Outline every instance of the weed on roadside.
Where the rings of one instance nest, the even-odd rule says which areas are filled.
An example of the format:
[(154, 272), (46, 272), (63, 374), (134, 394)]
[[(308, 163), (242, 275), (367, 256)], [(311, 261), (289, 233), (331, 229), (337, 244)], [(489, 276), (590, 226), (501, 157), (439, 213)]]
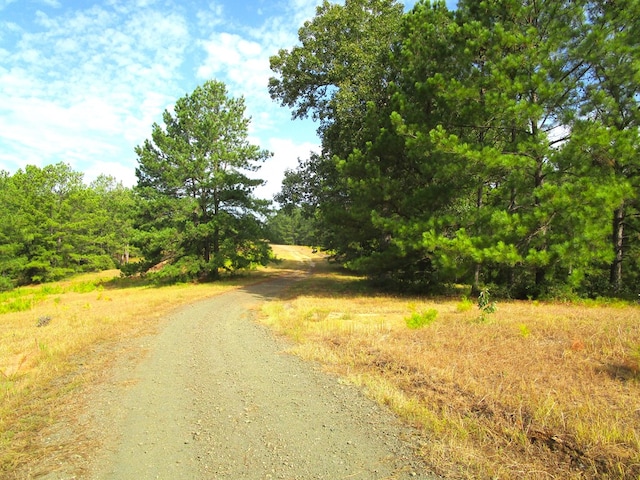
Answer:
[(497, 306), (496, 302), (490, 300), (490, 294), (488, 289), (484, 289), (479, 293), (477, 304), (480, 311), (480, 315), (479, 320), (483, 323), (486, 319), (487, 315), (494, 314), (497, 310)]

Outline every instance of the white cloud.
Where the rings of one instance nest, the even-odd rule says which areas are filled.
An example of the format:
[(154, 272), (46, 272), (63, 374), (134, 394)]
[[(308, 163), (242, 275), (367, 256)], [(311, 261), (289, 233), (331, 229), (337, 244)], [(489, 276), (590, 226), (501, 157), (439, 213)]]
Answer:
[[(21, 168), (28, 164), (41, 165), (63, 161), (82, 171), (95, 171), (97, 165), (108, 165), (111, 172), (118, 172), (130, 179), (134, 167), (127, 164), (136, 159), (132, 148), (149, 136), (151, 125), (182, 91), (180, 84), (180, 68), (190, 41), (186, 19), (174, 13), (155, 11), (136, 11), (132, 2), (125, 2), (125, 7), (114, 5), (114, 10), (96, 6), (68, 14), (49, 16), (42, 12), (36, 12), (36, 21), (41, 28), (34, 32), (20, 32), (14, 45), (2, 50), (3, 65), (0, 69), (0, 90), (7, 101), (0, 103), (0, 145), (2, 168)], [(138, 9), (147, 3), (138, 1)], [(118, 164), (126, 165), (120, 169), (113, 166)]]
[(0, 11), (6, 8), (6, 7), (12, 3), (13, 3), (17, 0), (0, 0)]
[(137, 178), (135, 175), (135, 169), (138, 165), (133, 161), (129, 164), (124, 165), (121, 163), (113, 161), (96, 161), (89, 168), (84, 171), (84, 179), (87, 184), (95, 180), (101, 175), (108, 175), (113, 177), (122, 182), (125, 187), (133, 187), (137, 182)]
[[(29, 164), (41, 166), (62, 161), (83, 172), (88, 182), (102, 173), (111, 174), (128, 185), (135, 183), (136, 156), (133, 149), (151, 135), (151, 124), (162, 121), (161, 114), (205, 79), (215, 78), (227, 84), (231, 96), (245, 96), (247, 108), (246, 115), (252, 117), (250, 133), (262, 147), (276, 153), (257, 174), (270, 182), (257, 193), (268, 199), (279, 190), (284, 169), (296, 167), (298, 157), (305, 157), (318, 146), (313, 142), (315, 127), (289, 126), (290, 112), (271, 100), (267, 90), (268, 78), (272, 75), (268, 58), (282, 48), (289, 48), (297, 42), (297, 30), (303, 20), (312, 16), (321, 0), (293, 0), (287, 3), (264, 2), (260, 26), (236, 25), (226, 18), (222, 0), (197, 3), (199, 10), (175, 0), (102, 0), (90, 6), (62, 10), (60, 0), (24, 1), (23, 19), (29, 7), (36, 29), (9, 14), (0, 23), (0, 90), (4, 98), (0, 105), (0, 169), (15, 170)], [(14, 1), (0, 0), (0, 12)], [(12, 4), (6, 12), (17, 11)]]
[(287, 169), (294, 170), (298, 165), (298, 159), (307, 159), (311, 151), (319, 152), (319, 144), (308, 142), (297, 143), (289, 138), (270, 138), (266, 148), (273, 152), (274, 155), (264, 163), (260, 170), (256, 173), (255, 177), (260, 178), (267, 181), (266, 185), (256, 189), (255, 193), (259, 198), (272, 199), (274, 195), (280, 191), (282, 180)]
[(556, 125), (548, 131), (548, 137), (550, 142), (553, 142), (552, 148), (557, 149), (561, 148), (566, 142), (571, 133), (570, 127), (566, 125)]
[(49, 17), (47, 14), (41, 11), (36, 11), (35, 18), (35, 22), (39, 25), (46, 28), (50, 28), (54, 23)]
[(262, 46), (256, 42), (244, 38), (239, 35), (224, 32), (220, 33), (215, 32), (208, 40), (200, 42), (208, 57), (197, 71), (198, 78), (205, 79), (211, 78), (213, 74), (222, 73), (227, 74), (238, 83), (250, 82), (256, 83), (256, 76), (263, 74), (265, 69), (264, 64), (265, 57)]
[[(111, 107), (99, 101), (81, 103), (65, 108), (49, 101), (38, 99), (20, 99), (11, 104), (10, 110), (0, 110), (0, 129), (10, 141), (9, 146), (25, 162), (20, 167), (32, 162), (37, 165), (61, 161), (80, 167), (84, 159), (88, 156), (94, 159), (104, 158), (119, 153), (118, 144), (110, 141), (117, 132), (112, 126), (106, 132), (104, 126), (115, 124), (118, 114)], [(2, 157), (8, 156), (6, 149)], [(57, 159), (53, 162), (49, 161), (52, 157)]]
[(217, 4), (213, 2), (211, 2), (206, 10), (201, 10), (196, 13), (196, 17), (198, 22), (198, 26), (202, 29), (209, 31), (213, 28), (218, 26), (224, 23), (224, 8), (221, 4)]
[(277, 122), (277, 118), (285, 119), (288, 113), (279, 108), (271, 99), (267, 91), (268, 80), (272, 73), (269, 67), (269, 58), (271, 54), (268, 47), (252, 39), (234, 33), (216, 32), (211, 35), (209, 39), (201, 42), (202, 47), (206, 53), (206, 58), (197, 70), (197, 77), (202, 80), (214, 78), (225, 81), (229, 90), (230, 95), (237, 97), (242, 96), (246, 98), (247, 115), (253, 117), (253, 121), (251, 125), (252, 132), (273, 128)]
[(225, 25), (224, 29), (216, 30), (198, 44), (205, 54), (203, 61), (196, 69), (197, 78), (204, 80), (214, 78), (225, 81), (232, 96), (245, 96), (248, 115), (253, 117), (251, 132), (256, 134), (262, 131), (266, 135), (273, 135), (273, 129), (278, 125), (282, 125), (290, 120), (290, 111), (281, 107), (271, 99), (267, 89), (269, 78), (274, 75), (270, 68), (270, 57), (276, 54), (280, 48), (289, 48), (297, 43), (297, 30), (304, 20), (313, 17), (317, 5), (321, 4), (323, 0), (290, 0), (277, 15), (273, 14), (263, 20), (261, 25), (252, 27), (246, 26)]
[[(316, 11), (317, 7), (321, 5), (323, 1), (315, 0), (290, 0), (290, 12), (295, 14), (296, 25), (302, 25), (304, 21), (311, 18), (315, 16)], [(333, 3), (340, 3), (344, 4), (344, 1), (330, 2)]]
[[(274, 156), (266, 161), (260, 170), (256, 173), (256, 177), (266, 180), (266, 185), (256, 189), (256, 195), (262, 198), (271, 199), (280, 189), (285, 170), (297, 168), (299, 158), (308, 158), (310, 151), (319, 151), (318, 142), (308, 141), (297, 141), (292, 139), (274, 135), (278, 125), (286, 124), (290, 117), (290, 111), (280, 107), (270, 97), (267, 90), (268, 80), (273, 74), (270, 68), (269, 58), (277, 53), (280, 48), (289, 48), (297, 43), (297, 30), (304, 20), (313, 17), (317, 5), (321, 4), (322, 0), (292, 0), (287, 6), (285, 15), (265, 18), (261, 26), (251, 28), (247, 27), (239, 29), (227, 26), (224, 31), (216, 31), (210, 34), (207, 39), (199, 43), (206, 55), (196, 72), (199, 79), (219, 78), (225, 81), (232, 95), (243, 95), (247, 101), (247, 115), (252, 117), (249, 133), (255, 138), (251, 141), (273, 152)], [(300, 138), (314, 138), (313, 132), (308, 134), (310, 122), (305, 127), (298, 123), (285, 133), (292, 135), (296, 131), (308, 130)], [(311, 132), (316, 131), (313, 125)]]

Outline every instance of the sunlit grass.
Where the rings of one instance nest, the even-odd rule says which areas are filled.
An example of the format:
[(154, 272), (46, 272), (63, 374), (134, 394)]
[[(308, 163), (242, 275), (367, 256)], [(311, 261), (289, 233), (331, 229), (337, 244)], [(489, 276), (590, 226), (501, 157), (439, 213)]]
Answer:
[[(469, 299), (413, 298), (375, 293), (361, 279), (325, 269), (320, 275), (298, 282), (283, 300), (264, 304), (262, 321), (297, 341), (291, 351), (321, 364), (367, 390), (374, 399), (391, 407), (425, 434), (420, 450), (433, 469), (448, 478), (638, 478), (640, 474), (640, 373), (640, 309), (636, 306), (589, 302), (585, 304), (563, 304), (532, 302), (499, 302), (497, 310), (480, 323), (478, 308)], [(437, 318), (423, 329), (409, 329), (405, 320), (417, 312), (437, 312)]]
[[(498, 310), (481, 323), (475, 299), (414, 297), (375, 293), (362, 278), (341, 273), (308, 248), (274, 247), (281, 262), (239, 278), (211, 284), (189, 284), (158, 288), (138, 279), (119, 279), (115, 271), (79, 277), (63, 282), (20, 289), (0, 296), (0, 306), (22, 300), (24, 308), (0, 314), (0, 478), (43, 447), (37, 440), (46, 427), (59, 420), (64, 404), (108, 366), (108, 358), (102, 358), (100, 346), (156, 331), (162, 319), (172, 308), (278, 275), (295, 275), (298, 279), (280, 299), (263, 304), (263, 321), (296, 341), (293, 352), (318, 362), (363, 388), (379, 402), (387, 405), (424, 432), (418, 447), (432, 468), (448, 478), (606, 478), (638, 478), (640, 459), (640, 409), (640, 308), (617, 303), (589, 302), (574, 305), (534, 302), (499, 302)], [(406, 321), (413, 313), (436, 311), (435, 320), (422, 329), (408, 329)]]

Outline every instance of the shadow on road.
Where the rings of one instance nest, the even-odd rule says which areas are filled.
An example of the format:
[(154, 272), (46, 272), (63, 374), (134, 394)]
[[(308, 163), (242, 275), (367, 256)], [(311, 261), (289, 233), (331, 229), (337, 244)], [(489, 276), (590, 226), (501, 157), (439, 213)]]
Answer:
[(288, 260), (284, 268), (278, 267), (272, 269), (272, 274), (265, 277), (263, 281), (242, 287), (241, 290), (249, 293), (263, 300), (292, 300), (301, 296), (312, 296), (326, 298), (347, 298), (376, 293), (370, 282), (363, 278), (350, 274), (339, 266), (331, 263), (325, 258), (319, 258), (314, 262)]

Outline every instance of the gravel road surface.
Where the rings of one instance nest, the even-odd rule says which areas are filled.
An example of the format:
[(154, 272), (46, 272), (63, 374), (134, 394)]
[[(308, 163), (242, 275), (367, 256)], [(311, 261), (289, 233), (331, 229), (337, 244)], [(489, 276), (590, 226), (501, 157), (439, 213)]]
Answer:
[[(146, 352), (140, 361), (132, 362), (124, 356), (105, 383), (92, 394), (90, 411), (80, 421), (93, 431), (89, 437), (100, 436), (102, 445), (89, 463), (82, 478), (131, 480), (160, 479), (172, 480), (185, 479), (383, 479), (432, 478), (410, 448), (415, 433), (400, 423), (394, 416), (336, 377), (323, 373), (317, 366), (286, 353), (287, 343), (253, 320), (253, 309), (283, 291), (295, 278), (279, 278), (218, 296), (178, 310), (169, 317), (157, 335), (136, 340), (136, 348)], [(46, 478), (80, 478), (61, 474)]]

